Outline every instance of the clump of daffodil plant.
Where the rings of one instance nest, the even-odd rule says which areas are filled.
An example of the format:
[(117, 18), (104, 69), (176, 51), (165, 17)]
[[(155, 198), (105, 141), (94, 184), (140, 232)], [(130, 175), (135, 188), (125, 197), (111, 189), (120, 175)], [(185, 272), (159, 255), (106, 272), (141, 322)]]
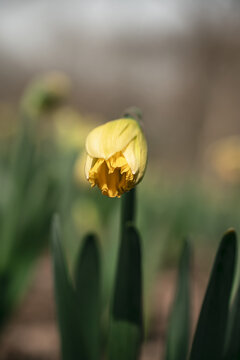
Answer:
[(85, 176), (93, 188), (96, 184), (104, 195), (111, 197), (119, 197), (124, 193), (132, 189), (135, 185), (139, 183), (143, 177), (145, 171), (147, 159), (147, 145), (145, 137), (139, 122), (134, 118), (129, 116), (114, 120), (106, 123), (93, 129), (89, 134), (86, 140), (86, 147), (87, 157), (85, 167)]

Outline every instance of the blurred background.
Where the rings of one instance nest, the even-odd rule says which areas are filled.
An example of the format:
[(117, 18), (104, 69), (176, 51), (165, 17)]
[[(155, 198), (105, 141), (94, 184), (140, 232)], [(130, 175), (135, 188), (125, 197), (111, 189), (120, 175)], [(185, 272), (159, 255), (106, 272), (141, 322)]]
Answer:
[(109, 304), (118, 242), (116, 231), (119, 219), (119, 200), (106, 199), (96, 190), (91, 190), (83, 175), (83, 153), (85, 137), (94, 126), (119, 117), (127, 106), (135, 105), (143, 109), (144, 125), (149, 147), (149, 162), (145, 177), (138, 189), (138, 225), (143, 237), (146, 320), (150, 335), (143, 351), (143, 359), (158, 359), (162, 349), (161, 342), (164, 338), (167, 312), (174, 290), (175, 268), (182, 241), (187, 235), (194, 245), (193, 304), (193, 315), (199, 308), (214, 252), (221, 235), (229, 227), (235, 227), (239, 232), (240, 196), (240, 120), (239, 115), (240, 93), (240, 5), (238, 1), (139, 1), (95, 0), (89, 1), (1, 0), (0, 5), (0, 122), (1, 153), (0, 180), (2, 192), (0, 203), (0, 219), (1, 229), (0, 284), (7, 295), (0, 312), (5, 324), (1, 337), (2, 359), (56, 359), (58, 355), (58, 340), (55, 321), (50, 255), (47, 251), (52, 213), (60, 212), (64, 234), (64, 245), (70, 269), (84, 232), (92, 230), (101, 234), (104, 264), (103, 269), (104, 287), (103, 304)]

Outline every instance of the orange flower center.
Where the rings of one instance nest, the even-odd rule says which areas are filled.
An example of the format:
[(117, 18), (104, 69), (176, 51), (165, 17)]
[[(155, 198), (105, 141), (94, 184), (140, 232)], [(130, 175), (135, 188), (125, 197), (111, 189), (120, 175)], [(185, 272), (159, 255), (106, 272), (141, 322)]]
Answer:
[(122, 152), (117, 152), (107, 160), (100, 158), (95, 161), (89, 173), (89, 181), (92, 187), (96, 185), (99, 187), (103, 194), (112, 197), (119, 197), (125, 192), (130, 190), (134, 187), (135, 183), (135, 176), (132, 172)]

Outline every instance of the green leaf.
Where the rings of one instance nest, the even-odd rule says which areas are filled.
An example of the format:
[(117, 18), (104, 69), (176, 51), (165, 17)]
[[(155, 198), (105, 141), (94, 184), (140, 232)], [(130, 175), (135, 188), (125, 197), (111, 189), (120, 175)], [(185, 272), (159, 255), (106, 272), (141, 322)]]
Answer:
[(179, 268), (178, 281), (177, 288), (173, 305), (171, 313), (167, 337), (167, 345), (165, 359), (168, 360), (186, 360), (188, 352), (190, 329), (190, 280), (189, 276), (190, 272), (190, 247), (188, 242), (186, 241), (183, 248), (180, 261)]
[(53, 267), (54, 273), (55, 295), (57, 307), (57, 312), (60, 331), (61, 342), (62, 358), (64, 360), (73, 360), (82, 359), (83, 349), (82, 349), (84, 345), (80, 341), (79, 335), (81, 331), (81, 320), (79, 314), (76, 298), (73, 287), (71, 285), (64, 257), (60, 240), (60, 226), (58, 217), (55, 217), (52, 230), (52, 245)]
[(130, 322), (117, 320), (119, 321), (112, 321), (110, 329), (110, 344), (109, 355), (108, 359), (113, 360), (133, 360), (139, 359), (139, 353), (141, 342), (142, 337), (141, 336), (141, 331), (137, 325)]
[(234, 231), (230, 229), (224, 236), (222, 240), (216, 256), (210, 279), (205, 296), (199, 318), (190, 356), (190, 360), (203, 360), (203, 359), (218, 360), (222, 358), (228, 317), (229, 300), (231, 292), (235, 266), (236, 250), (236, 235)]
[(93, 235), (86, 235), (82, 249), (77, 259), (75, 274), (75, 282), (76, 290), (70, 280), (60, 241), (60, 227), (58, 218), (56, 216), (53, 223), (52, 240), (52, 247), (55, 287), (55, 292), (59, 325), (61, 338), (62, 360), (95, 360), (99, 359), (99, 344), (100, 338), (99, 333), (100, 319), (100, 264), (99, 253), (97, 245), (97, 238)]
[(231, 307), (229, 318), (228, 337), (226, 347), (226, 353), (224, 357), (224, 360), (239, 360), (240, 358), (240, 284), (239, 284), (233, 303)]
[(85, 344), (86, 350), (86, 357), (83, 358), (94, 360), (99, 359), (100, 351), (100, 309), (101, 305), (100, 282), (100, 259), (98, 247), (97, 245), (98, 241), (95, 235), (90, 234), (85, 237), (83, 245), (78, 257), (75, 270), (75, 280), (77, 300), (79, 310), (81, 319), (81, 341)]
[(1, 292), (0, 301), (0, 331), (2, 331), (3, 326), (5, 323), (7, 318), (11, 312), (12, 308), (11, 307), (9, 296), (9, 291), (8, 291), (10, 280), (10, 278), (9, 273), (1, 273), (0, 276), (0, 294)]
[(1, 229), (1, 241), (0, 264), (0, 271), (5, 272), (8, 265), (11, 261), (11, 254), (18, 239), (18, 235), (19, 221), (21, 217), (23, 209), (22, 204), (24, 203), (26, 195), (26, 190), (29, 186), (29, 182), (32, 178), (33, 166), (36, 155), (36, 150), (29, 134), (28, 128), (23, 126), (20, 130), (10, 162), (10, 173), (11, 185), (10, 183), (11, 190), (9, 194), (9, 198), (3, 213), (3, 219)]
[(140, 237), (134, 226), (129, 224), (124, 231), (124, 235), (121, 240), (116, 278), (115, 289), (112, 308), (110, 332), (109, 355), (109, 360), (135, 360), (138, 358), (141, 342), (143, 329), (142, 322), (142, 269), (141, 248)]

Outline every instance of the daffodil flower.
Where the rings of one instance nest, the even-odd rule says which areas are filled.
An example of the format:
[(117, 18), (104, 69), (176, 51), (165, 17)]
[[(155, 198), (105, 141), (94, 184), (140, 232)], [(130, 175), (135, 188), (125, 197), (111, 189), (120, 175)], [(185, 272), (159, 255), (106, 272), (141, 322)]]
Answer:
[(131, 118), (124, 118), (112, 121), (97, 127), (90, 132), (86, 140), (86, 145), (87, 157), (85, 167), (85, 175), (93, 188), (96, 184), (104, 195), (111, 197), (119, 197), (124, 193), (132, 189), (135, 185), (141, 181), (145, 171), (147, 159), (147, 146), (144, 134), (138, 122)]

